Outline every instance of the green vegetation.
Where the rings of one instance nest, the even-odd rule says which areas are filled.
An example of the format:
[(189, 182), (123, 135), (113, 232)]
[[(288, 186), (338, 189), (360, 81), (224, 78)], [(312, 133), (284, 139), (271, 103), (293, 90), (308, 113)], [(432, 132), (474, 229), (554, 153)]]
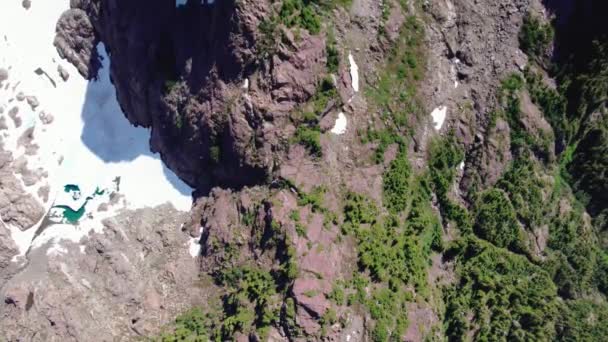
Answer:
[(608, 118), (603, 123), (590, 130), (578, 144), (574, 152), (574, 156), (572, 162), (567, 166), (572, 175), (574, 189), (580, 192), (579, 197), (593, 216), (596, 217), (596, 225), (603, 231), (608, 231), (608, 174), (604, 171), (608, 169)]
[(402, 149), (405, 145), (405, 141), (404, 137), (395, 130), (391, 128), (376, 130), (368, 128), (367, 132), (362, 138), (362, 143), (372, 142), (376, 142), (377, 146), (374, 155), (374, 162), (378, 164), (384, 162), (384, 155), (388, 147), (393, 144), (397, 144)]
[[(323, 17), (330, 10), (338, 6), (350, 6), (353, 0), (284, 0), (276, 13), (274, 13), (260, 22), (258, 29), (260, 33), (260, 38), (256, 44), (257, 50), (257, 56), (259, 61), (265, 60), (276, 53), (279, 41), (278, 37), (285, 41), (286, 37), (283, 29), (286, 28), (293, 30), (295, 39), (299, 39), (301, 29), (306, 29), (310, 34), (315, 35), (320, 34), (323, 29)], [(331, 73), (333, 68), (337, 66), (337, 51), (333, 45), (328, 45), (328, 67)]]
[[(606, 55), (591, 57), (595, 48), (590, 48), (584, 52), (573, 51), (565, 64), (554, 67), (559, 81), (557, 90), (545, 84), (542, 74), (533, 63), (524, 73), (525, 79), (514, 74), (502, 82), (499, 107), (495, 115), (505, 117), (511, 128), (513, 162), (495, 186), (476, 196), (472, 212), (475, 217), (474, 232), (489, 242), (467, 235), (454, 241), (445, 253), (446, 258), (455, 261), (459, 282), (445, 291), (445, 315), (446, 331), (450, 340), (541, 340), (592, 341), (605, 339), (606, 329), (605, 321), (608, 310), (605, 296), (608, 265), (605, 248), (601, 243), (602, 207), (608, 201), (603, 187), (606, 182), (602, 177), (606, 143), (601, 136), (606, 129), (601, 119), (589, 123), (590, 108), (605, 116), (602, 100), (607, 93), (608, 65)], [(562, 152), (558, 165), (546, 157), (554, 142), (554, 137), (534, 136), (521, 123), (520, 91), (529, 91), (532, 100), (541, 110), (555, 132), (555, 151)], [(553, 37), (553, 28), (528, 15), (520, 35), (521, 48), (539, 63), (546, 63), (541, 59)], [(538, 245), (538, 241), (529, 241), (541, 251), (542, 259), (524, 249), (525, 240), (520, 225), (534, 235), (547, 238), (547, 246)], [(584, 206), (594, 217), (595, 228), (591, 226), (584, 216)], [(574, 198), (568, 182), (572, 183), (578, 199)], [(524, 252), (524, 256), (511, 251)], [(576, 43), (572, 46), (586, 46)]]
[(236, 331), (246, 332), (247, 328), (255, 324), (258, 329), (263, 329), (276, 322), (279, 318), (279, 311), (280, 307), (273, 297), (278, 288), (277, 280), (267, 271), (250, 267), (239, 267), (230, 269), (222, 273), (218, 279), (221, 285), (225, 285), (229, 288), (229, 292), (224, 298), (224, 310), (225, 316), (222, 322), (221, 331), (222, 340), (230, 339)]
[(218, 308), (209, 305), (204, 313), (200, 308), (195, 308), (181, 315), (176, 319), (175, 326), (170, 332), (162, 334), (159, 340), (164, 342), (183, 341), (216, 341), (229, 340), (237, 332), (247, 332), (254, 328), (259, 336), (263, 336), (270, 325), (279, 321), (280, 307), (275, 294), (279, 287), (275, 278), (269, 273), (256, 268), (246, 267), (227, 269), (217, 280), (229, 288), (228, 293), (223, 298), (222, 307)]
[(575, 301), (570, 301), (566, 302), (566, 307), (563, 311), (562, 317), (558, 323), (559, 340), (566, 341), (600, 341), (605, 339), (608, 334), (608, 325), (604, 323), (608, 322), (608, 306), (599, 304), (589, 300), (579, 300)]
[(209, 153), (211, 161), (215, 164), (217, 164), (220, 162), (221, 158), (221, 149), (219, 145), (214, 145), (210, 147)]
[(400, 151), (395, 159), (391, 162), (389, 167), (383, 177), (383, 186), (384, 204), (388, 210), (394, 213), (402, 212), (406, 209), (410, 190), (409, 187), (410, 180), (412, 173), (405, 151)]
[(468, 332), (474, 328), (473, 340), (496, 341), (512, 340), (523, 341), (544, 341), (554, 338), (557, 313), (556, 289), (548, 275), (543, 269), (532, 264), (524, 257), (520, 256), (473, 238), (460, 239), (448, 250), (447, 254), (458, 260), (457, 272), (460, 277), (459, 284), (447, 290), (445, 296), (446, 306), (447, 333), (450, 341), (465, 341)]
[(522, 27), (519, 36), (520, 48), (527, 54), (534, 57), (539, 57), (548, 50), (550, 44), (552, 43), (554, 35), (552, 25), (543, 23), (540, 19), (529, 13), (524, 18)]
[(325, 187), (319, 186), (312, 189), (311, 193), (306, 193), (302, 191), (299, 192), (298, 205), (301, 206), (311, 205), (312, 211), (315, 212), (323, 212), (327, 210), (324, 205), (324, 195), (327, 190)]
[(289, 27), (301, 27), (307, 29), (312, 34), (319, 34), (321, 27), (320, 19), (311, 1), (297, 0), (285, 0), (282, 4), (279, 15), (280, 22)]
[(167, 94), (172, 92), (178, 85), (178, 81), (177, 80), (173, 80), (169, 79), (165, 81), (163, 91)]
[(207, 342), (211, 336), (207, 332), (213, 330), (213, 316), (205, 313), (199, 308), (194, 308), (184, 313), (176, 318), (174, 327), (171, 332), (162, 334), (157, 340), (164, 342), (192, 341), (193, 342)]
[(462, 233), (466, 233), (471, 232), (472, 226), (472, 221), (466, 209), (449, 198), (448, 193), (454, 183), (454, 181), (459, 164), (464, 161), (464, 152), (457, 143), (454, 136), (451, 134), (445, 138), (432, 141), (429, 148), (429, 172), (431, 184), (440, 204), (443, 217), (448, 221), (454, 222)]
[(527, 67), (524, 72), (527, 88), (530, 94), (532, 100), (542, 111), (545, 118), (551, 125), (555, 133), (557, 138), (566, 142), (570, 140), (574, 132), (574, 127), (569, 127), (566, 115), (567, 109), (567, 100), (561, 93), (545, 84), (541, 74), (534, 71), (532, 67)]
[(320, 131), (318, 127), (311, 128), (306, 126), (298, 126), (296, 133), (296, 140), (307, 149), (312, 156), (319, 157), (322, 155), (322, 148), (320, 142)]
[[(388, 147), (395, 144), (398, 152), (383, 174), (382, 204), (356, 192), (344, 194), (342, 216), (327, 210), (324, 187), (313, 188), (309, 193), (298, 191), (298, 204), (325, 215), (325, 227), (342, 222), (340, 239), (354, 245), (358, 265), (352, 276), (335, 282), (327, 298), (338, 307), (345, 305), (368, 313), (371, 341), (400, 341), (407, 327), (407, 305), (413, 302), (434, 307), (444, 322), (443, 330), (450, 341), (480, 340), (491, 341), (604, 340), (607, 334), (608, 306), (605, 299), (608, 292), (608, 176), (608, 132), (606, 103), (608, 98), (608, 49), (605, 42), (593, 43), (583, 58), (572, 56), (573, 63), (555, 68), (559, 86), (555, 89), (544, 82), (545, 74), (537, 65), (547, 65), (543, 58), (553, 39), (553, 29), (528, 14), (519, 37), (522, 47), (532, 62), (522, 75), (514, 74), (503, 80), (497, 97), (499, 102), (488, 121), (490, 129), (500, 116), (510, 123), (512, 162), (494, 186), (483, 190), (474, 184), (466, 198), (469, 209), (453, 194), (459, 164), (464, 160), (464, 150), (452, 134), (429, 141), (428, 171), (416, 172), (407, 158), (408, 137), (422, 117), (416, 86), (424, 75), (423, 27), (413, 16), (408, 18), (375, 87), (367, 88), (371, 111), (381, 115), (367, 131), (359, 132), (363, 143), (375, 143), (374, 162), (383, 164)], [(264, 259), (274, 254), (277, 263), (266, 270), (253, 263), (237, 264), (228, 263), (214, 278), (223, 291), (220, 308), (186, 313), (177, 320), (175, 329), (164, 336), (166, 341), (191, 340), (231, 340), (236, 332), (263, 337), (271, 325), (281, 325), (291, 337), (303, 335), (296, 323), (296, 303), (289, 296), (289, 285), (299, 275), (294, 250), (278, 222), (257, 222), (253, 213), (244, 213), (243, 218), (256, 234), (255, 245), (264, 246)], [(297, 132), (293, 142), (301, 144), (314, 156), (321, 156), (319, 119), (339, 99), (330, 79), (321, 80), (317, 93), (291, 116)], [(282, 26), (305, 29), (314, 34), (326, 29), (320, 21), (330, 7), (350, 1), (288, 0), (277, 6), (277, 17), (260, 25), (275, 40)], [(555, 137), (529, 130), (520, 107), (526, 91), (555, 131)], [(455, 271), (454, 283), (439, 289), (428, 282), (432, 254), (442, 253), (441, 261), (433, 258), (433, 278), (438, 261), (442, 272)], [(328, 32), (326, 50), (328, 71), (334, 73), (339, 69), (340, 53), (333, 36)], [(319, 320), (323, 333), (333, 324), (340, 321), (333, 306)], [(289, 214), (299, 236), (306, 236), (306, 229), (297, 210)], [(307, 247), (320, 250), (332, 247), (310, 242)], [(390, 2), (384, 2), (383, 17), (388, 17)], [(588, 220), (585, 209), (593, 216), (593, 226)], [(442, 218), (448, 235), (443, 239)], [(235, 250), (223, 245), (229, 256)], [(436, 215), (435, 198), (442, 216)], [(318, 296), (317, 290), (304, 295)], [(263, 37), (260, 49), (267, 48)]]
[(338, 6), (350, 6), (353, 0), (284, 0), (278, 14), (279, 19), (281, 23), (290, 28), (295, 27), (307, 29), (313, 35), (320, 33), (321, 29), (322, 15), (324, 10), (328, 10)]
[(423, 47), (424, 29), (422, 23), (414, 16), (408, 16), (400, 31), (399, 37), (393, 46), (385, 66), (379, 76), (379, 82), (367, 90), (366, 94), (373, 109), (381, 113), (380, 119), (382, 128), (370, 128), (362, 137), (363, 142), (377, 142), (377, 147), (374, 159), (376, 163), (381, 163), (384, 159), (384, 153), (389, 145), (397, 143), (402, 149), (405, 144), (405, 137), (411, 133), (416, 120), (422, 117), (422, 105), (417, 94), (417, 88), (424, 75), (425, 68), (424, 45)]
[(386, 282), (390, 280), (399, 280), (406, 284), (414, 284), (419, 291), (426, 287), (426, 266), (421, 247), (416, 240), (409, 235), (394, 217), (387, 217), (382, 222), (374, 224), (368, 229), (360, 229), (357, 233), (358, 241), (359, 261), (362, 268), (368, 270), (373, 280), (381, 282)]
[(515, 160), (498, 182), (496, 187), (501, 189), (507, 193), (519, 220), (523, 224), (531, 230), (538, 228), (543, 223), (545, 198), (543, 195), (543, 189), (547, 188), (548, 184), (539, 177), (537, 167), (530, 156), (524, 156)]
[(295, 226), (296, 234), (300, 237), (306, 237), (307, 235), (305, 226), (300, 223), (296, 223)]
[(292, 210), (289, 215), (290, 219), (294, 221), (295, 222), (300, 222), (300, 218), (301, 219), (299, 210)]
[(336, 104), (339, 97), (331, 79), (324, 77), (315, 95), (308, 102), (292, 115), (292, 119), (297, 127), (295, 138), (295, 142), (305, 146), (311, 155), (319, 158), (322, 154), (322, 149), (320, 141), (320, 137), (321, 133), (318, 125), (321, 114), (327, 110), (328, 106), (332, 106)]
[[(406, 304), (416, 298), (423, 300), (429, 297), (430, 291), (427, 281), (427, 272), (432, 252), (443, 249), (441, 238), (442, 230), (438, 217), (430, 205), (431, 195), (427, 177), (414, 174), (410, 167), (405, 150), (402, 150), (384, 173), (384, 199), (388, 214), (380, 211), (373, 201), (359, 194), (348, 193), (345, 199), (343, 233), (351, 235), (356, 239), (357, 246), (359, 270), (350, 282), (345, 283), (345, 292), (349, 306), (360, 306), (367, 310), (374, 321), (371, 336), (373, 341), (399, 340), (408, 326)], [(341, 302), (343, 296), (341, 287), (335, 287), (331, 297)]]
[(178, 129), (179, 130), (181, 130), (183, 126), (183, 119), (181, 114), (179, 113), (175, 113), (174, 118), (174, 122), (173, 120), (174, 127)]
[(260, 33), (260, 37), (257, 44), (257, 56), (259, 60), (265, 60), (271, 57), (275, 52), (277, 47), (277, 43), (276, 36), (280, 34), (279, 31), (278, 21), (277, 21), (276, 17), (270, 17), (261, 21), (258, 27)]
[[(223, 259), (217, 268), (209, 274), (220, 292), (211, 298), (222, 299), (217, 306), (210, 301), (204, 312), (196, 309), (178, 318), (173, 330), (161, 336), (161, 341), (221, 341), (232, 340), (237, 333), (252, 334), (264, 339), (271, 326), (278, 325), (280, 321), (285, 319), (286, 312), (282, 309), (284, 300), (293, 281), (298, 275), (298, 269), (295, 257), (295, 250), (287, 237), (283, 227), (275, 221), (267, 222), (258, 222), (250, 213), (245, 213), (241, 222), (249, 224), (252, 231), (252, 248), (263, 250), (274, 258), (271, 267), (262, 267), (256, 262), (247, 260), (239, 261), (238, 252), (240, 247), (231, 244), (216, 246), (224, 252), (217, 255)], [(296, 214), (292, 213), (291, 217), (296, 218)], [(211, 242), (212, 246), (220, 242)]]
[(326, 46), (327, 66), (328, 72), (333, 73), (337, 73), (339, 68), (340, 62), (340, 54), (337, 48), (335, 38), (332, 30), (328, 34), (326, 42)]
[(327, 296), (328, 299), (332, 301), (337, 305), (340, 306), (345, 304), (345, 299), (346, 299), (343, 286), (341, 283), (338, 283), (333, 286), (332, 290)]
[(553, 266), (553, 277), (561, 295), (567, 298), (573, 298), (578, 295), (583, 295), (591, 286), (594, 264), (593, 245), (591, 241), (586, 241), (589, 236), (589, 232), (585, 232), (585, 227), (580, 210), (572, 210), (572, 211), (554, 218), (550, 224), (550, 238), (547, 246), (553, 250), (552, 258), (549, 264)]
[(402, 28), (399, 37), (390, 54), (386, 65), (376, 86), (369, 91), (368, 95), (372, 101), (383, 114), (383, 118), (390, 120), (395, 126), (390, 129), (401, 130), (411, 128), (410, 116), (422, 114), (422, 107), (416, 95), (418, 81), (422, 79), (424, 72), (424, 57), (423, 42), (424, 32), (422, 24), (413, 16), (409, 16)]
[(351, 227), (345, 231), (352, 231), (352, 228), (357, 228), (362, 224), (371, 224), (375, 223), (379, 215), (378, 209), (373, 201), (359, 194), (353, 193), (348, 193), (345, 198), (344, 213), (344, 226)]
[(525, 83), (523, 78), (518, 74), (513, 73), (502, 81), (500, 90), (501, 106), (498, 110), (498, 115), (504, 116), (508, 123), (511, 129), (511, 150), (515, 155), (524, 154), (529, 150), (542, 159), (548, 161), (554, 142), (553, 137), (541, 131), (537, 132), (539, 136), (536, 136), (527, 131), (522, 120), (520, 93), (525, 89)]
[(372, 341), (377, 342), (382, 342), (392, 340), (400, 340), (400, 337), (403, 336), (408, 325), (407, 314), (405, 303), (410, 299), (407, 292), (400, 291), (396, 291), (386, 288), (377, 288), (371, 295), (367, 302), (368, 309), (371, 317), (375, 320), (375, 324), (371, 334)]
[(477, 235), (499, 247), (508, 248), (517, 251), (521, 251), (522, 238), (515, 211), (509, 199), (503, 191), (493, 188), (482, 193), (475, 208), (475, 223), (474, 230)]

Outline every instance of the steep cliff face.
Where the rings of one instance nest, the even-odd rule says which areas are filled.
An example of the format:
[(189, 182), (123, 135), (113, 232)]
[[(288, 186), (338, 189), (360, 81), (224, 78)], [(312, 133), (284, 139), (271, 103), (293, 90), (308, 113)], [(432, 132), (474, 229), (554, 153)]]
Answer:
[[(151, 128), (151, 147), (154, 152), (160, 152), (166, 164), (191, 186), (207, 191), (211, 185), (223, 185), (235, 187), (260, 183), (271, 174), (277, 157), (283, 148), (282, 143), (286, 138), (287, 115), (296, 104), (305, 100), (314, 92), (318, 69), (324, 64), (323, 40), (305, 36), (296, 43), (296, 50), (278, 41), (278, 37), (262, 37), (258, 27), (269, 11), (270, 1), (219, 1), (211, 6), (192, 1), (176, 8), (174, 1), (72, 1), (73, 9), (64, 15), (58, 26), (58, 35), (62, 37), (64, 23), (76, 19), (91, 23), (95, 32), (94, 40), (104, 43), (112, 59), (111, 72), (120, 104), (131, 123)], [(281, 45), (279, 58), (264, 60), (262, 39), (272, 39), (272, 45)], [(59, 44), (65, 55), (73, 55), (74, 44)], [(94, 77), (94, 62), (92, 68), (83, 74)], [(285, 70), (282, 64), (289, 64), (290, 68)], [(91, 39), (88, 33), (83, 39)]]

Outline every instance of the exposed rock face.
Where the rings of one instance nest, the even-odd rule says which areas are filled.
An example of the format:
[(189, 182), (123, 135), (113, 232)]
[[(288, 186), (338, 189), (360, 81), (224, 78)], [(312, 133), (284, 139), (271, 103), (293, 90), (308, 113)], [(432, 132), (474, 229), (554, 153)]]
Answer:
[(0, 284), (3, 284), (15, 271), (15, 265), (11, 261), (12, 257), (19, 252), (16, 245), (12, 239), (10, 231), (6, 225), (0, 222)]
[(32, 226), (41, 219), (44, 214), (44, 209), (33, 196), (29, 195), (23, 188), (21, 181), (15, 175), (18, 171), (12, 157), (11, 153), (0, 149), (0, 215), (4, 223), (13, 225), (21, 229), (26, 229)]
[(8, 79), (9, 75), (8, 70), (4, 68), (0, 68), (0, 85), (2, 85), (2, 82)]
[(68, 80), (70, 75), (69, 74), (67, 70), (60, 65), (58, 65), (58, 72), (63, 81), (67, 81)]
[(466, 173), (461, 183), (462, 189), (469, 189), (474, 186), (481, 188), (493, 186), (498, 180), (512, 159), (511, 150), (510, 129), (508, 124), (503, 119), (499, 119), (494, 127), (491, 128), (483, 143), (479, 142), (471, 152), (471, 170), (475, 170)]
[[(511, 160), (510, 141), (510, 129), (507, 123), (500, 120), (494, 125), (489, 124), (491, 113), (498, 105), (497, 90), (501, 80), (513, 73), (522, 71), (528, 62), (527, 57), (519, 48), (518, 35), (523, 18), (529, 11), (542, 14), (542, 7), (537, 0), (505, 0), (489, 2), (481, 6), (465, 0), (430, 1), (427, 8), (435, 20), (428, 34), (429, 38), (430, 57), (427, 76), (433, 88), (423, 90), (436, 105), (450, 104), (447, 125), (454, 130), (456, 135), (467, 151), (467, 163), (473, 166), (466, 169), (460, 187), (465, 194), (474, 184), (483, 188), (494, 185)], [(545, 122), (533, 119), (535, 127), (541, 125), (544, 131), (550, 131)], [(534, 112), (534, 106), (528, 101), (528, 112), (533, 117), (538, 117)]]
[[(350, 255), (345, 245), (336, 243), (338, 228), (331, 223), (324, 224), (323, 215), (311, 211), (309, 207), (298, 209), (297, 198), (288, 190), (270, 193), (261, 188), (246, 188), (238, 193), (222, 190), (214, 189), (209, 198), (200, 200), (194, 210), (202, 212), (203, 235), (201, 239), (202, 251), (202, 270), (210, 274), (216, 274), (231, 267), (240, 267), (246, 265), (253, 265), (278, 272), (284, 265), (286, 258), (290, 258), (297, 266), (298, 272), (294, 276), (293, 283), (290, 287), (290, 294), (295, 302), (295, 321), (307, 334), (314, 335), (320, 332), (321, 326), (319, 321), (331, 306), (326, 296), (330, 293), (335, 280), (343, 274), (345, 259)], [(299, 212), (302, 229), (306, 232), (305, 236), (299, 234), (292, 216), (295, 209)], [(244, 222), (243, 216), (252, 217), (247, 226)]]
[(84, 11), (77, 9), (73, 9), (65, 12), (59, 20), (56, 29), (56, 35), (54, 43), (61, 57), (66, 59), (76, 67), (81, 75), (88, 79), (93, 78), (97, 75), (97, 71), (101, 65), (97, 53), (96, 47), (98, 40), (96, 36), (92, 25), (87, 15)]
[[(324, 39), (304, 35), (297, 42), (279, 43), (279, 52), (270, 63), (258, 65), (261, 48), (258, 26), (268, 12), (269, 1), (222, 1), (210, 6), (194, 2), (176, 9), (173, 1), (154, 1), (106, 2), (95, 0), (85, 0), (72, 2), (73, 8), (64, 14), (59, 23), (56, 44), (68, 59), (85, 75), (93, 77), (95, 63), (87, 62), (87, 56), (96, 61), (91, 47), (98, 38), (104, 43), (112, 58), (111, 73), (119, 101), (129, 120), (134, 124), (152, 128), (151, 149), (160, 153), (167, 165), (189, 184), (204, 191), (216, 184), (234, 186), (260, 183), (271, 173), (282, 143), (287, 137), (287, 114), (299, 103), (313, 95), (318, 79), (318, 70), (324, 68)], [(241, 89), (245, 78), (251, 78), (249, 89)], [(94, 27), (95, 35), (91, 31), (89, 22)]]
[[(107, 341), (131, 339), (156, 333), (161, 326), (195, 303), (203, 304), (203, 294), (192, 290), (198, 281), (196, 261), (188, 254), (186, 246), (187, 238), (178, 228), (187, 219), (186, 215), (166, 205), (160, 207), (128, 212), (104, 222), (105, 228), (104, 234), (93, 234), (78, 244), (70, 242), (62, 242), (33, 250), (28, 255), (29, 262), (7, 282), (0, 287), (0, 329), (7, 340), (58, 341)], [(6, 265), (5, 251), (12, 251), (7, 243), (7, 250), (0, 250), (0, 266)], [(0, 243), (6, 235), (0, 226)]]

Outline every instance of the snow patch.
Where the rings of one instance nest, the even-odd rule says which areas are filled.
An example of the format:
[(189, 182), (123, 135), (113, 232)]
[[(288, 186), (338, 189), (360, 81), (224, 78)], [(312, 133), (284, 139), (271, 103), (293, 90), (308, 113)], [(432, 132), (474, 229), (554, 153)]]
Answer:
[(337, 135), (341, 135), (345, 133), (347, 129), (347, 119), (344, 113), (340, 112), (337, 119), (336, 119), (334, 127), (332, 128), (330, 132)]
[(450, 74), (454, 81), (454, 86), (455, 90), (459, 86), (458, 75), (455, 64), (456, 65), (459, 64), (459, 60), (457, 59), (455, 59), (454, 63), (450, 65)]
[(21, 257), (25, 255), (29, 249), (33, 238), (36, 231), (36, 227), (23, 231), (18, 228), (11, 225), (7, 225), (9, 229), (11, 236), (17, 247), (19, 253), (13, 257), (11, 261), (16, 262), (20, 256)]
[(355, 61), (353, 56), (350, 52), (348, 58), (349, 59), (350, 67), (350, 74), (352, 82), (352, 87), (355, 92), (359, 92), (359, 70), (358, 66)]
[(446, 118), (447, 114), (447, 107), (445, 106), (441, 106), (436, 108), (431, 112), (434, 128), (439, 131), (442, 127)]
[(39, 248), (47, 243), (51, 243), (54, 245), (49, 249), (52, 249), (62, 241), (68, 241), (79, 244), (82, 238), (88, 236), (89, 232), (95, 230), (86, 228), (83, 226), (78, 226), (67, 224), (53, 224), (45, 229), (32, 243), (32, 248)]
[(82, 278), (81, 281), (83, 285), (89, 289), (93, 288), (92, 287), (91, 283), (86, 279), (84, 278)]
[(68, 251), (65, 247), (58, 244), (54, 244), (51, 248), (48, 249), (46, 254), (50, 256), (51, 255), (56, 255), (67, 254), (68, 252)]
[(190, 238), (188, 242), (188, 247), (190, 255), (194, 258), (198, 257), (200, 254), (201, 248), (200, 241), (203, 231), (203, 227), (200, 227), (199, 233), (199, 237)]

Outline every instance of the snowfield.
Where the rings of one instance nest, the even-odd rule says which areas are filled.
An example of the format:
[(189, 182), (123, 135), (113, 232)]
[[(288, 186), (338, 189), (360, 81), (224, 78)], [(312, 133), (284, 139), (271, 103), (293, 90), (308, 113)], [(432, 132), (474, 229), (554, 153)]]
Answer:
[[(49, 174), (25, 190), (37, 198), (47, 211), (56, 206), (65, 206), (77, 211), (96, 189), (105, 190), (86, 203), (85, 213), (77, 224), (62, 224), (50, 226), (32, 242), (33, 235), (45, 219), (24, 232), (14, 227), (8, 227), (23, 256), (31, 245), (38, 247), (47, 242), (64, 239), (77, 242), (91, 230), (101, 231), (101, 219), (108, 217), (125, 208), (132, 209), (154, 206), (169, 202), (179, 210), (186, 211), (191, 207), (191, 189), (166, 168), (158, 156), (149, 151), (149, 130), (132, 126), (123, 115), (117, 102), (114, 86), (110, 83), (109, 72), (110, 60), (102, 43), (97, 48), (103, 58), (103, 66), (96, 81), (88, 81), (82, 78), (74, 67), (60, 58), (53, 44), (56, 23), (62, 12), (69, 8), (69, 0), (46, 0), (33, 2), (29, 11), (23, 8), (20, 0), (3, 0), (0, 15), (0, 68), (7, 69), (9, 75), (0, 90), (0, 106), (9, 129), (0, 132), (5, 149), (12, 152), (14, 160), (24, 155), (30, 169), (40, 168)], [(18, 140), (28, 128), (33, 128), (33, 143), (39, 146), (37, 153), (27, 156), (25, 146), (18, 146)], [(75, 198), (64, 189), (69, 183), (80, 187), (81, 197)], [(36, 192), (43, 185), (50, 186), (49, 200), (45, 202)], [(18, 107), (19, 128), (7, 114), (14, 107)], [(68, 81), (63, 81), (58, 72), (60, 64), (70, 75)], [(35, 98), (38, 106), (32, 106), (23, 96)], [(45, 122), (43, 112), (54, 116), (51, 123)], [(104, 211), (97, 210), (105, 203)]]

